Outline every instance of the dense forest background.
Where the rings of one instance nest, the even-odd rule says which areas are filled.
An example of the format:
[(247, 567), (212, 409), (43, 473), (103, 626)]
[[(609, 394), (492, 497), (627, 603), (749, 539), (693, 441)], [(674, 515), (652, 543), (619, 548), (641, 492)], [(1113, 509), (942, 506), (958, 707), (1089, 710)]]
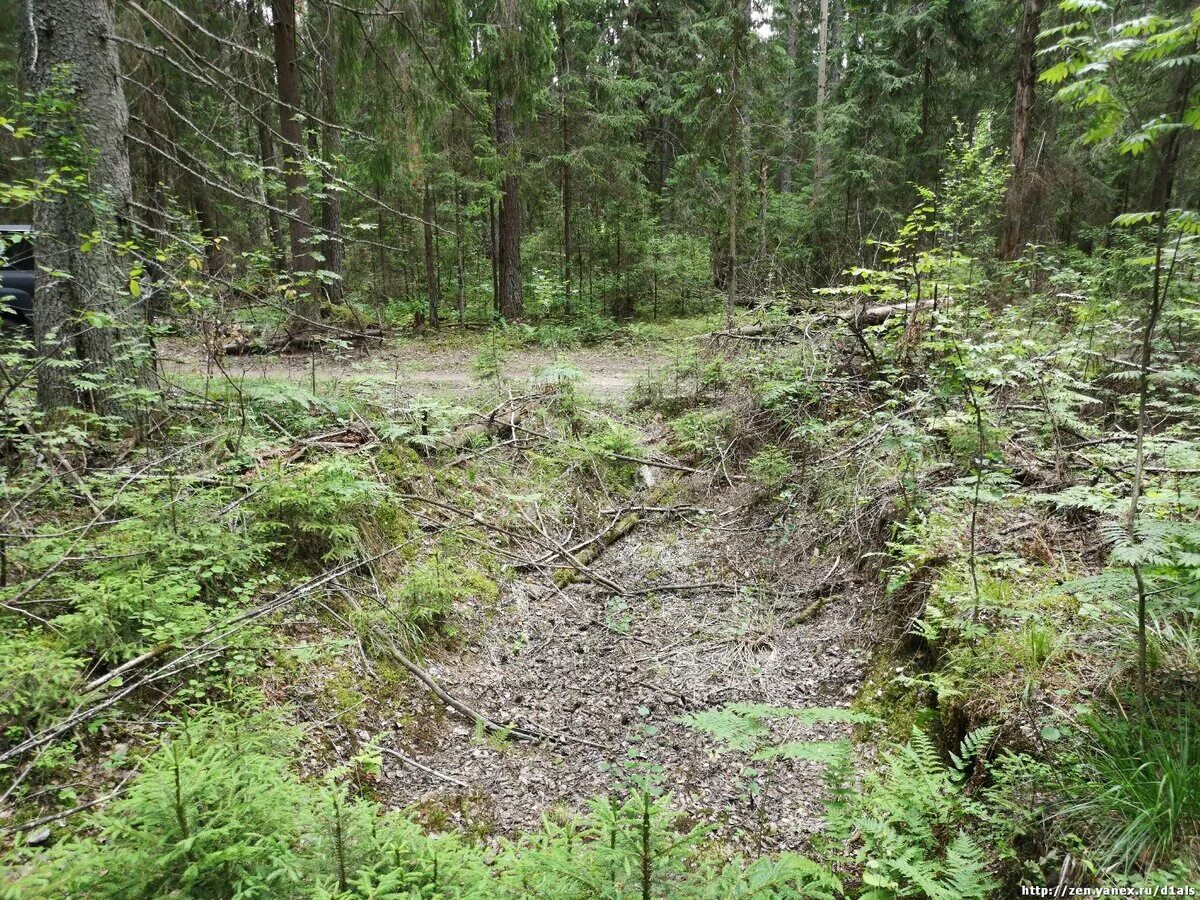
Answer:
[[(180, 232), (195, 235), (208, 277), (227, 287), (220, 301), (269, 306), (293, 272), (341, 316), (488, 321), (495, 309), (507, 319), (617, 318), (701, 308), (716, 288), (739, 303), (802, 302), (812, 288), (830, 286), (849, 266), (871, 266), (919, 198), (916, 186), (936, 187), (952, 144), (967, 142), (1005, 153), (1016, 170), (999, 255), (1014, 258), (1026, 244), (1102, 245), (1114, 216), (1147, 205), (1156, 173), (1143, 157), (1111, 154), (1087, 147), (1088, 116), (1047, 100), (1052, 88), (1036, 86), (1038, 72), (1055, 62), (1034, 39), (1071, 16), (1037, 2), (855, 3), (774, 4), (399, 4), (118, 4), (114, 25), (128, 120), (133, 219), (150, 242), (168, 246)], [(5, 80), (15, 101), (22, 15), (4, 16)], [(1169, 78), (1145, 87), (1169, 95)]]

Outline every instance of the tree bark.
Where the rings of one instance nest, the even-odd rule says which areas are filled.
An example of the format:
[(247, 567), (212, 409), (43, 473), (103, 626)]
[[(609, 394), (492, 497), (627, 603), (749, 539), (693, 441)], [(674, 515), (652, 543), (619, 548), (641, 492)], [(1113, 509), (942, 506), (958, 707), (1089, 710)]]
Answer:
[(729, 274), (726, 288), (726, 327), (730, 330), (733, 326), (736, 299), (738, 291), (738, 259), (737, 236), (739, 220), (739, 199), (741, 176), (741, 150), (742, 138), (741, 131), (740, 86), (741, 47), (748, 9), (740, 11), (736, 21), (731, 58), (729, 114), (729, 181), (728, 214)]
[[(152, 358), (146, 343), (144, 298), (131, 285), (129, 268), (112, 245), (130, 236), (129, 207), (132, 197), (130, 167), (125, 142), (129, 114), (120, 80), (117, 47), (109, 38), (115, 29), (113, 0), (24, 0), (22, 12), (22, 72), (26, 89), (35, 93), (68, 91), (72, 108), (60, 118), (39, 123), (37, 139), (49, 162), (39, 162), (39, 176), (49, 175), (63, 152), (80, 156), (68, 162), (86, 170), (86, 187), (50, 193), (34, 205), (33, 224), (38, 237), (37, 260), (42, 270), (65, 273), (60, 277), (41, 275), (37, 280), (33, 318), (34, 336), (39, 356), (57, 363), (38, 367), (37, 394), (40, 407), (49, 414), (65, 406), (82, 405), (104, 413), (136, 418), (136, 407), (121, 395), (126, 388), (150, 386), (154, 379)], [(78, 387), (81, 374), (101, 378), (101, 387), (84, 389)], [(96, 232), (101, 238), (84, 252), (80, 243)]]
[[(497, 149), (503, 163), (504, 171), (501, 188), (497, 241), (498, 297), (500, 315), (509, 322), (523, 318), (523, 284), (520, 265), (521, 219), (518, 167), (519, 163), (514, 119), (516, 100), (512, 83), (517, 74), (510, 72), (502, 76), (500, 84), (494, 87), (494, 124)], [(516, 41), (518, 30), (517, 0), (504, 0), (501, 4), (501, 28), (504, 41)]]
[(494, 312), (498, 313), (500, 309), (499, 290), (499, 276), (496, 205), (494, 197), (489, 197), (488, 204), (488, 255), (491, 265), (492, 287), (492, 307)]
[(786, 194), (792, 192), (793, 169), (793, 146), (795, 126), (794, 87), (798, 41), (800, 8), (799, 0), (788, 0), (786, 13), (785, 42), (788, 65), (783, 100), (782, 148), (779, 181), (779, 192)]
[(436, 209), (434, 193), (426, 175), (423, 188), (423, 200), (422, 215), (423, 225), (425, 278), (429, 326), (436, 328), (440, 325), (439, 302), (439, 295), (437, 282), (436, 257), (434, 242), (434, 220)]
[[(260, 187), (267, 209), (267, 224), (277, 270), (286, 270), (290, 266), (284, 223), (278, 209), (281, 204), (277, 192), (272, 186), (272, 181), (281, 170), (273, 134), (269, 125), (271, 103), (264, 98), (258, 103), (255, 118), (261, 166)], [(265, 24), (261, 5), (251, 2), (247, 7), (250, 24), (254, 30), (254, 46), (262, 52), (264, 48), (261, 31)], [(254, 81), (265, 96), (271, 87), (269, 78), (274, 75), (256, 60), (254, 70)]]
[(1026, 165), (1026, 161), (1037, 77), (1036, 46), (1043, 0), (1025, 0), (1023, 19), (1019, 38), (1011, 152), (1011, 174), (1005, 200), (1004, 219), (997, 253), (1002, 259), (1011, 260), (1020, 257), (1025, 241), (1025, 225), (1031, 193)]
[(504, 161), (505, 171), (502, 182), (497, 231), (498, 301), (500, 316), (512, 322), (523, 317), (523, 288), (520, 267), (521, 217), (520, 213), (519, 180), (516, 170), (515, 131), (513, 120), (513, 99), (507, 95), (496, 99), (495, 122), (498, 148)]
[(463, 249), (463, 235), (461, 211), (461, 187), (456, 182), (454, 192), (455, 234), (456, 278), (456, 303), (459, 326), (465, 325), (466, 315), (465, 271)]
[(555, 20), (558, 44), (557, 75), (561, 93), (561, 189), (563, 228), (562, 241), (562, 270), (564, 313), (570, 317), (571, 295), (571, 168), (569, 159), (570, 145), (570, 125), (567, 90), (568, 64), (566, 30), (566, 4), (560, 1), (556, 8)]
[(814, 158), (812, 193), (812, 202), (815, 206), (820, 202), (822, 185), (825, 175), (828, 153), (824, 135), (826, 106), (828, 98), (829, 69), (828, 65), (830, 25), (830, 0), (820, 0), (820, 14), (818, 26), (817, 86), (814, 119), (814, 128), (816, 143)]
[(323, 268), (335, 276), (323, 287), (330, 304), (341, 304), (344, 296), (343, 268), (344, 248), (342, 233), (342, 206), (341, 193), (336, 184), (337, 164), (342, 151), (339, 126), (337, 71), (337, 45), (331, 7), (325, 6), (324, 11), (324, 44), (322, 48), (320, 78), (322, 112), (321, 147), (325, 166), (324, 195), (321, 212), (321, 224), (323, 236), (322, 248), (325, 259)]
[(314, 262), (311, 252), (311, 219), (305, 167), (304, 135), (301, 119), (303, 108), (296, 39), (296, 0), (271, 0), (280, 125), (279, 132), (284, 140), (283, 170), (289, 205), (289, 229), (293, 274), (297, 282), (297, 298), (293, 312), (294, 318), (289, 331), (305, 331), (320, 319), (314, 274)]

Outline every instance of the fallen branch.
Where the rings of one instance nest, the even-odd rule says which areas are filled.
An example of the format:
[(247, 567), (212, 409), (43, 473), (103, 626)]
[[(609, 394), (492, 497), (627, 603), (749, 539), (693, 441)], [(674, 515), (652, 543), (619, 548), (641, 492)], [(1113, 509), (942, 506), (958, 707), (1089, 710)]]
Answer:
[(447, 692), (433, 677), (430, 673), (399, 651), (390, 637), (379, 628), (372, 631), (380, 641), (381, 650), (408, 671), (444, 704), (489, 733), (501, 733), (508, 737), (535, 742), (549, 739), (546, 734), (537, 729), (502, 725)]
[(542, 532), (540, 537), (519, 534), (503, 526), (484, 520), (476, 514), (443, 502), (412, 494), (398, 494), (401, 499), (418, 501), (457, 514), (486, 529), (492, 530), (518, 540), (530, 540), (541, 547), (563, 557), (579, 572), (619, 594), (625, 594), (625, 588), (588, 568), (589, 560), (581, 559), (577, 557), (561, 545), (555, 542)]
[(419, 762), (394, 749), (387, 747), (380, 747), (381, 752), (394, 757), (405, 764), (420, 770), (438, 779), (465, 789), (470, 789), (470, 784), (434, 769)]
[[(610, 546), (633, 530), (641, 520), (640, 513), (631, 512), (576, 556), (564, 552), (576, 568), (576, 572), (569, 569), (560, 570), (554, 577), (555, 585), (561, 588), (578, 580), (580, 570), (591, 574), (586, 567), (600, 557)], [(652, 505), (665, 497), (676, 484), (677, 479), (671, 479), (662, 483), (651, 491), (647, 502)], [(619, 593), (626, 594), (632, 593), (623, 589)]]
[(135, 768), (126, 775), (113, 791), (67, 810), (47, 815), (18, 824), (0, 827), (0, 833), (29, 831), (40, 826), (63, 820), (107, 802), (120, 795), (129, 781), (137, 774), (139, 769)]
[(86, 684), (83, 689), (84, 694), (91, 693), (113, 680), (133, 669), (164, 654), (175, 645), (168, 643), (161, 643), (153, 648), (123, 663), (105, 674), (94, 679)]
[(253, 621), (285, 607), (353, 570), (388, 556), (409, 545), (413, 541), (405, 541), (367, 559), (351, 561), (237, 615), (228, 621), (211, 626), (197, 636), (212, 635), (154, 670), (124, 683), (119, 689), (88, 706), (81, 706), (65, 718), (0, 753), (0, 763), (16, 758), (47, 744), (87, 722), (141, 688), (176, 674), (195, 665), (202, 663), (225, 649), (218, 644)]
[(601, 452), (567, 440), (522, 426), (517, 425), (516, 430), (538, 437), (604, 457), (662, 469), (687, 473), (710, 475), (707, 471), (674, 463), (649, 458), (637, 457), (624, 454), (606, 451)]
[(311, 450), (316, 449), (349, 451), (368, 447), (377, 442), (377, 437), (367, 424), (349, 426), (328, 431), (295, 441), (287, 448), (274, 448), (260, 455), (255, 461), (252, 471), (260, 468), (268, 461), (277, 460), (284, 464), (289, 464), (298, 460)]
[(509, 435), (518, 427), (518, 423), (529, 413), (529, 408), (524, 406), (515, 407), (509, 410), (506, 418), (501, 415), (508, 404), (507, 402), (497, 407), (483, 417), (481, 421), (455, 429), (447, 434), (433, 438), (429, 445), (432, 450), (449, 450), (460, 451), (479, 442)]

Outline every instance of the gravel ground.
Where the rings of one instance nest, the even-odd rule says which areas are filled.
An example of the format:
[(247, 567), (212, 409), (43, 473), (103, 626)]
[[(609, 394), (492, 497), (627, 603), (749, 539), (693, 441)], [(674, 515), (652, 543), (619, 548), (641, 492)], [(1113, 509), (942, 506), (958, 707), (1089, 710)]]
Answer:
[[(431, 670), (451, 692), (501, 722), (521, 721), (591, 743), (533, 744), (482, 740), (470, 726), (419, 699), (403, 716), (422, 725), (399, 733), (391, 744), (429, 767), (470, 785), (465, 790), (387, 757), (380, 793), (391, 805), (451, 809), (459, 824), (508, 831), (537, 826), (542, 814), (562, 805), (578, 808), (586, 798), (613, 791), (627, 776), (626, 747), (638, 747), (645, 762), (662, 767), (662, 781), (677, 806), (696, 822), (714, 822), (725, 840), (749, 849), (794, 849), (819, 826), (825, 788), (819, 764), (788, 759), (775, 764), (754, 809), (739, 774), (749, 762), (743, 753), (717, 753), (712, 740), (678, 721), (682, 715), (737, 701), (796, 707), (847, 706), (858, 688), (868, 658), (853, 621), (860, 599), (852, 588), (829, 598), (818, 617), (794, 628), (786, 624), (812, 601), (798, 592), (822, 580), (831, 570), (827, 559), (787, 578), (771, 571), (774, 555), (762, 532), (734, 530), (700, 522), (644, 524), (608, 550), (594, 568), (631, 592), (666, 584), (719, 582), (725, 588), (622, 596), (586, 583), (555, 591), (541, 583), (519, 582), (506, 591), (477, 645), (431, 664)], [(783, 718), (773, 728), (778, 741), (829, 740), (847, 736), (849, 726), (827, 723), (805, 727)]]

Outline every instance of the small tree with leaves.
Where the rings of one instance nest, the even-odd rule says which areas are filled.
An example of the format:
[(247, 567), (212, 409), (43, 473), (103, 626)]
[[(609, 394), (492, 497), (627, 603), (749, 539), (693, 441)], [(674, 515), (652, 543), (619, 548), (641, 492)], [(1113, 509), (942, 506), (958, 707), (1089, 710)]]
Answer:
[(1176, 17), (1153, 12), (1113, 24), (1111, 5), (1103, 0), (1066, 0), (1058, 5), (1069, 19), (1044, 34), (1056, 41), (1049, 50), (1061, 59), (1043, 72), (1040, 80), (1058, 86), (1057, 101), (1088, 113), (1085, 141), (1110, 146), (1117, 154), (1154, 156), (1154, 177), (1144, 210), (1119, 215), (1113, 225), (1151, 229), (1154, 249), (1137, 358), (1137, 409), (1135, 459), (1121, 536), (1115, 544), (1115, 555), (1131, 567), (1136, 584), (1138, 630), (1137, 685), (1142, 707), (1146, 702), (1147, 658), (1146, 647), (1147, 587), (1142, 566), (1158, 558), (1139, 521), (1139, 504), (1143, 494), (1146, 463), (1145, 445), (1151, 368), (1157, 327), (1168, 299), (1182, 246), (1200, 236), (1200, 213), (1175, 205), (1178, 176), (1185, 168), (1191, 138), (1200, 127), (1200, 91), (1196, 90), (1200, 67), (1200, 8)]

